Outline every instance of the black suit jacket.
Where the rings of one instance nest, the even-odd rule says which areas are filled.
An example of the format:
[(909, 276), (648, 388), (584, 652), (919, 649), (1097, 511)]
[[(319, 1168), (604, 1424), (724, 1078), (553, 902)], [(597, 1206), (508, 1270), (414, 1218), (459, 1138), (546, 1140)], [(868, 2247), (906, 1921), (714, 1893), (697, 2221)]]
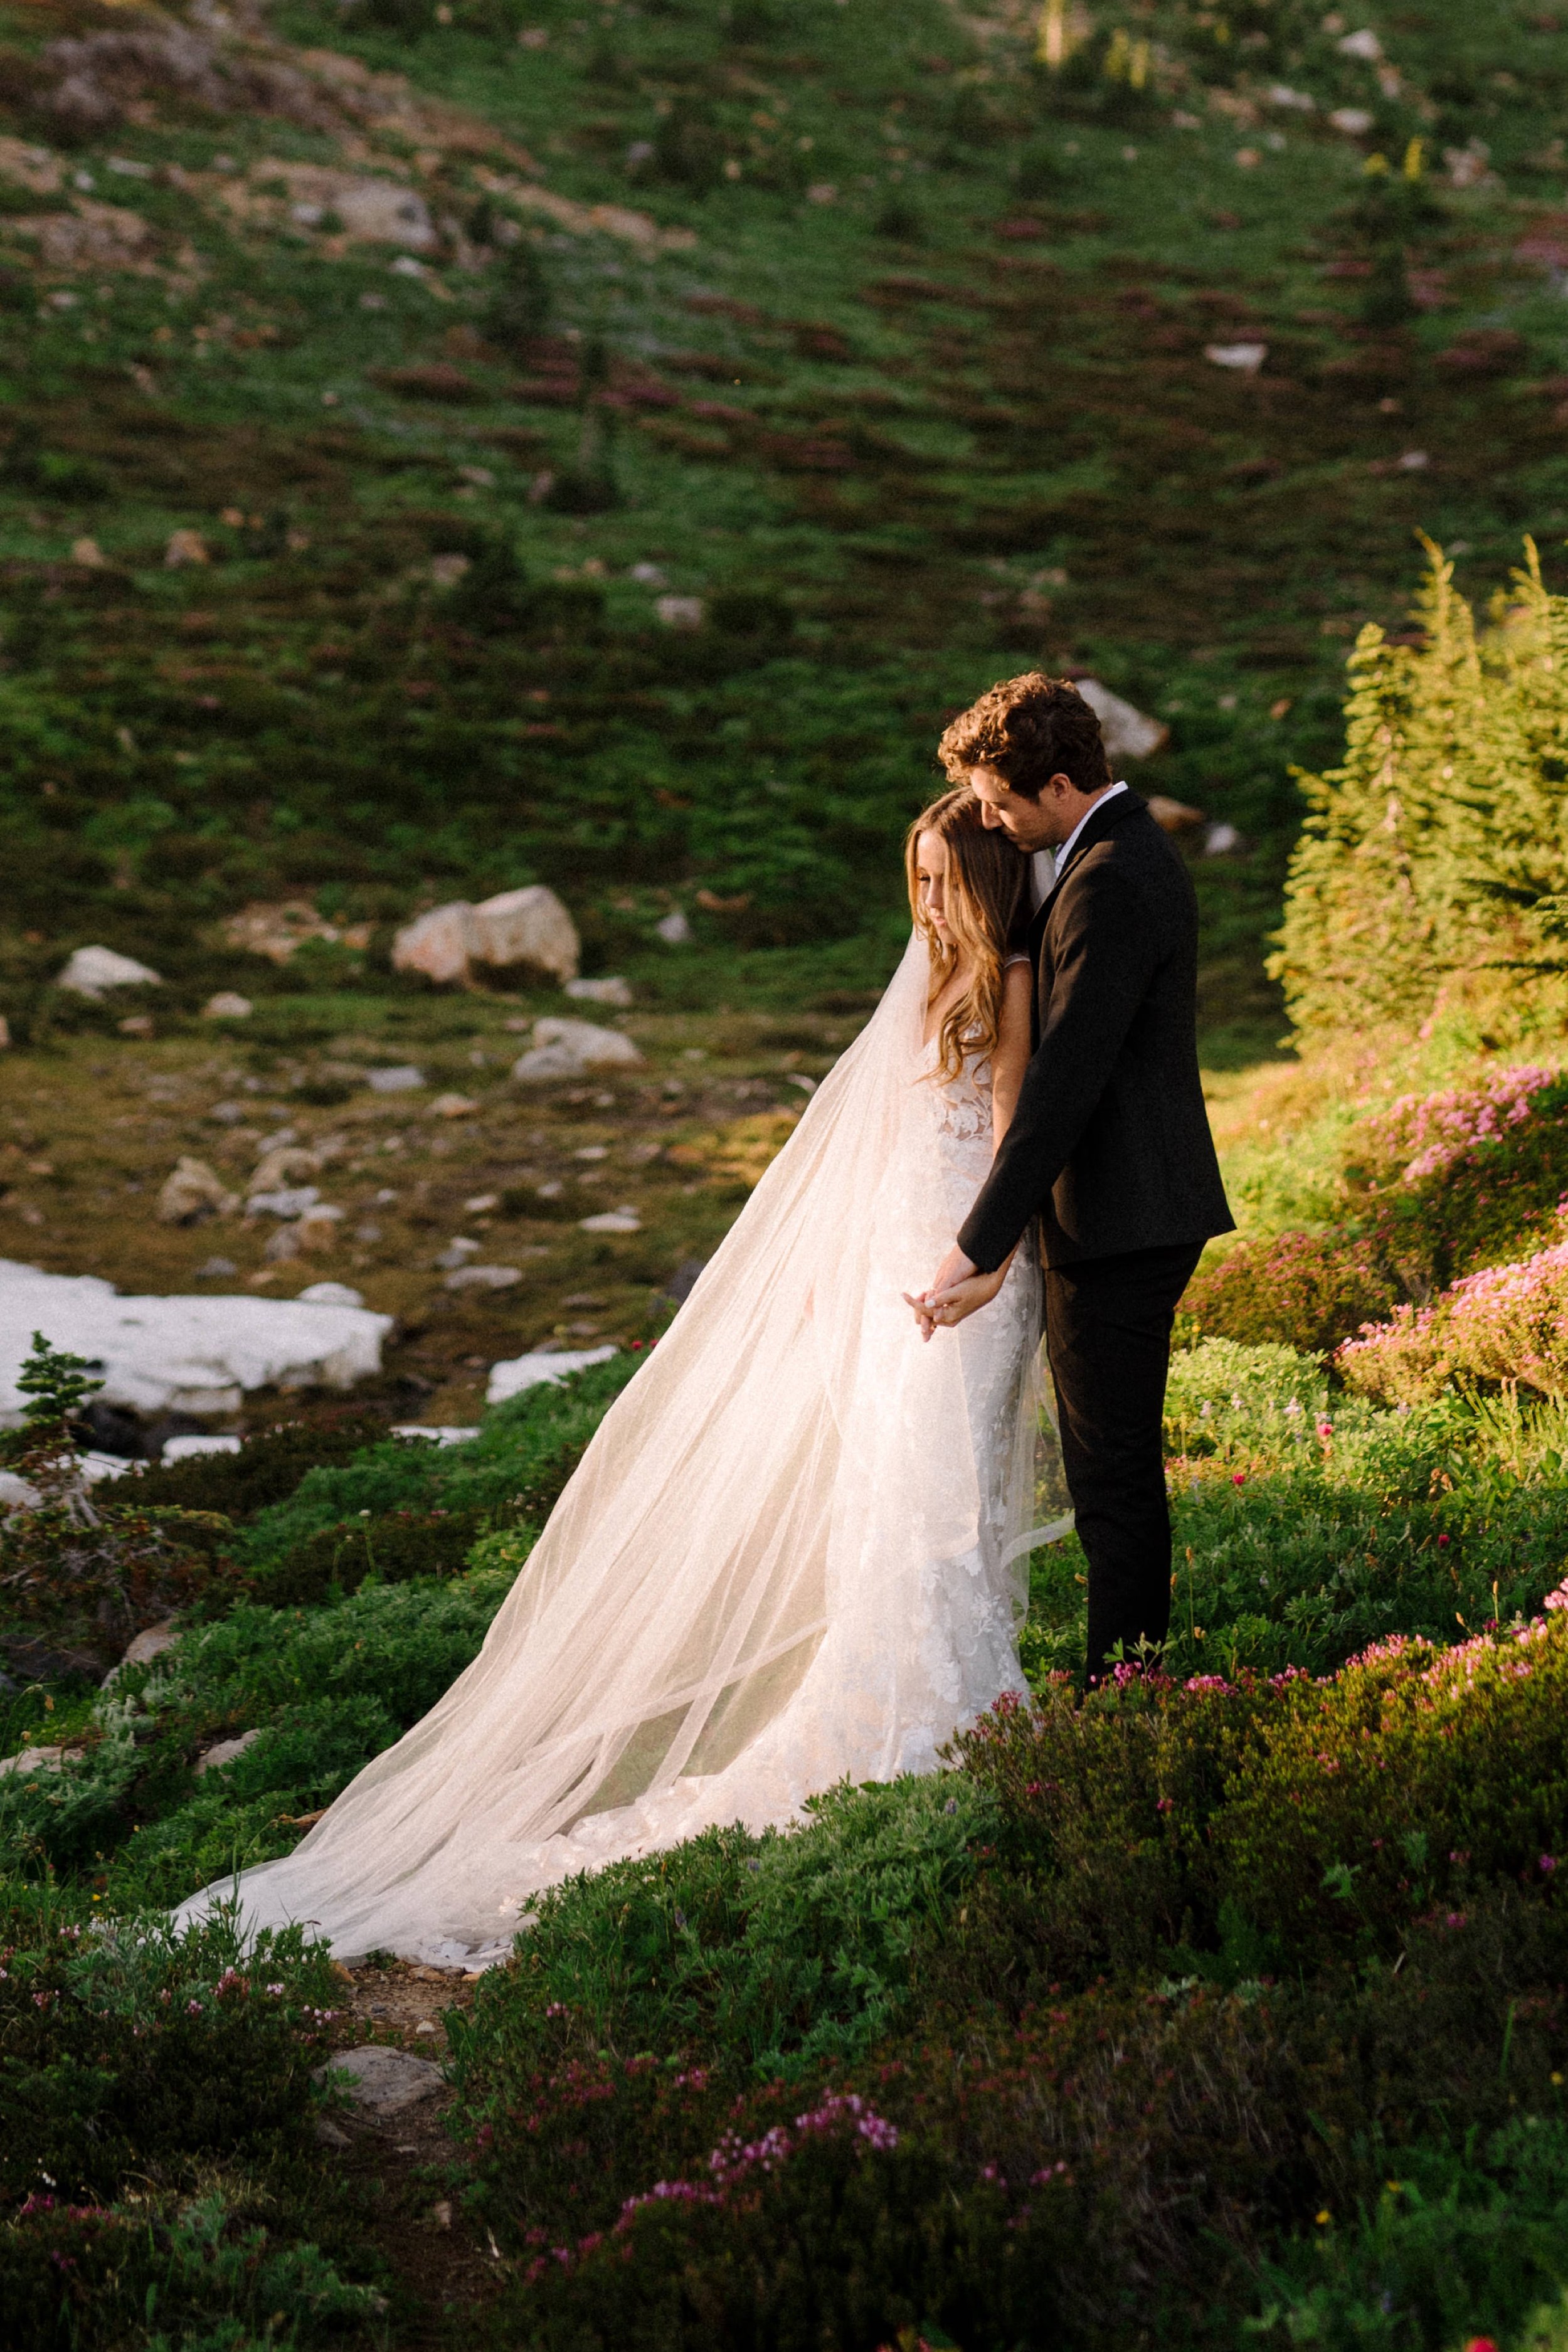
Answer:
[(1001, 1265), (1036, 1215), (1041, 1219), (1043, 1255), (1047, 1267), (1204, 1239), (1233, 1229), (1202, 1094), (1195, 1040), (1197, 906), (1186, 867), (1138, 795), (1126, 791), (1092, 810), (1067, 867), (1029, 929), (1029, 949), (1037, 971), (1037, 1040), (1014, 1119), (959, 1239), (961, 1248), (982, 1271)]

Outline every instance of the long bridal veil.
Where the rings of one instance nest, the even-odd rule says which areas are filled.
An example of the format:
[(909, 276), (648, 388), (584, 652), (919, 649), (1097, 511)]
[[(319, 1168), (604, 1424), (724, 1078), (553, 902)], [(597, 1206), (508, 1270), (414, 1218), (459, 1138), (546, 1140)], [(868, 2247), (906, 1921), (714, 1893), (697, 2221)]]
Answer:
[[(1019, 1253), (1011, 1347), (997, 1307), (923, 1345), (900, 1294), (929, 1278), (967, 1203), (952, 1200), (921, 1043), (929, 961), (915, 938), (869, 1024), (824, 1081), (666, 1336), (605, 1417), (473, 1662), (426, 1718), (363, 1769), (290, 1856), (244, 1874), (238, 1896), (251, 1926), (309, 1921), (345, 1956), (382, 1948), (431, 1959), (491, 1958), (505, 1951), (531, 1895), (585, 1866), (668, 1844), (712, 1822), (782, 1823), (832, 1783), (932, 1767), (938, 1744), (1016, 1680), (1026, 1560), (1033, 1516), (1039, 1405), (1034, 1269)], [(234, 1894), (221, 1882), (184, 1906), (187, 1916)]]

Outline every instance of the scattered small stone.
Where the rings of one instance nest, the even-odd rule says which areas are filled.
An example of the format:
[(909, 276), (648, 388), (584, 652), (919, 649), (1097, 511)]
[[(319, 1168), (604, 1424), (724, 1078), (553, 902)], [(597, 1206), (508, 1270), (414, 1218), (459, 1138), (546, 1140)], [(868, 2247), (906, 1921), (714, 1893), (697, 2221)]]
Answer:
[(525, 1083), (578, 1076), (597, 1066), (642, 1066), (643, 1056), (632, 1040), (620, 1032), (571, 1018), (544, 1018), (534, 1023), (531, 1048), (513, 1065), (513, 1076)]
[(483, 1214), (493, 1211), (500, 1206), (500, 1195), (490, 1192), (472, 1196), (463, 1203), (465, 1212), (471, 1214)]
[(444, 1286), (449, 1291), (460, 1291), (469, 1289), (500, 1290), (512, 1286), (521, 1279), (521, 1268), (500, 1265), (470, 1265), (458, 1268), (447, 1275)]
[(202, 535), (193, 529), (178, 529), (172, 533), (165, 546), (163, 562), (166, 568), (207, 565), (212, 559)]
[(261, 1155), (246, 1188), (248, 1196), (266, 1196), (316, 1174), (322, 1164), (321, 1154), (292, 1144), (293, 1130), (285, 1129), (279, 1138), (271, 1139), (261, 1147)]
[(641, 1231), (641, 1221), (636, 1211), (628, 1207), (624, 1207), (579, 1220), (580, 1229), (590, 1233), (627, 1234)]
[(307, 898), (277, 903), (254, 902), (226, 920), (224, 934), (227, 944), (234, 949), (260, 955), (279, 965), (287, 964), (300, 945), (310, 939), (359, 950), (369, 944), (374, 926), (367, 923), (340, 928), (325, 920)]
[(291, 1262), (300, 1255), (301, 1244), (298, 1223), (283, 1223), (268, 1237), (263, 1251), (264, 1261), (269, 1265)]
[(224, 1255), (214, 1255), (205, 1260), (195, 1271), (195, 1278), (213, 1280), (230, 1278), (237, 1275), (238, 1269), (235, 1262)]
[(163, 1223), (189, 1223), (210, 1215), (233, 1213), (239, 1206), (238, 1196), (228, 1190), (211, 1167), (196, 1159), (184, 1154), (158, 1193), (156, 1214)]
[(1264, 342), (1242, 341), (1229, 344), (1211, 344), (1205, 347), (1205, 356), (1212, 363), (1223, 369), (1256, 376), (1268, 358), (1268, 346)]
[(298, 1294), (298, 1302), (310, 1305), (331, 1307), (363, 1307), (364, 1304), (363, 1295), (353, 1286), (333, 1281), (322, 1281), (310, 1286)]
[(380, 2044), (369, 2044), (338, 2054), (313, 2073), (313, 2079), (325, 2084), (335, 2075), (350, 2075), (349, 2096), (377, 2116), (392, 2116), (440, 2092), (445, 2086), (440, 2068), (431, 2062)]
[(321, 1199), (319, 1188), (311, 1185), (257, 1190), (249, 1194), (245, 1203), (247, 1217), (266, 1213), (285, 1220), (297, 1219), (317, 1206)]
[(1209, 824), (1205, 838), (1205, 856), (1218, 856), (1239, 854), (1246, 846), (1243, 835), (1233, 824), (1223, 821)]
[(369, 1069), (366, 1073), (366, 1082), (372, 1091), (379, 1095), (422, 1089), (427, 1084), (424, 1073), (414, 1066), (405, 1065)]
[(334, 2148), (346, 2148), (352, 2145), (350, 2137), (331, 2118), (321, 2116), (316, 2119), (312, 2127), (313, 2137), (319, 2144)]
[(198, 1755), (193, 1768), (195, 1777), (201, 1777), (212, 1769), (224, 1768), (234, 1762), (250, 1748), (260, 1736), (260, 1727), (255, 1727), (235, 1737), (216, 1743)]
[(621, 976), (605, 976), (601, 978), (568, 980), (563, 992), (568, 997), (616, 1009), (629, 1009), (635, 1001), (629, 983)]
[(72, 562), (84, 568), (92, 569), (107, 568), (107, 560), (95, 539), (84, 536), (73, 541), (70, 552)]
[(204, 1017), (211, 1019), (243, 1019), (250, 1016), (254, 1009), (252, 1001), (238, 992), (231, 991), (219, 991), (210, 997), (203, 1008)]
[(100, 944), (76, 949), (58, 975), (56, 985), (61, 989), (90, 998), (99, 998), (107, 990), (123, 986), (162, 985), (161, 977), (148, 966)]
[(458, 1236), (454, 1238), (434, 1262), (438, 1270), (450, 1271), (463, 1266), (479, 1253), (482, 1245), (477, 1240), (465, 1236)]
[(458, 1092), (446, 1092), (436, 1097), (429, 1107), (431, 1115), (448, 1119), (468, 1117), (477, 1113), (480, 1107), (476, 1099)]
[(335, 1205), (318, 1203), (305, 1213), (292, 1229), (300, 1248), (308, 1252), (319, 1253), (334, 1248), (339, 1237), (338, 1228), (343, 1217), (343, 1211)]
[(684, 910), (678, 908), (660, 919), (655, 927), (656, 935), (668, 946), (681, 946), (690, 942), (692, 936), (689, 921)]
[(660, 623), (667, 627), (679, 631), (695, 631), (702, 626), (706, 614), (705, 601), (697, 595), (666, 594), (656, 599), (654, 609)]

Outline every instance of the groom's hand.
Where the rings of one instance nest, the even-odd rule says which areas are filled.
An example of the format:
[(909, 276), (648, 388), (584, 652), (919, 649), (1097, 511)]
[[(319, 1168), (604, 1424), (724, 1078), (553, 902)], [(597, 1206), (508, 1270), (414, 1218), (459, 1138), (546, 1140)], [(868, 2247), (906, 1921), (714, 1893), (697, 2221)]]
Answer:
[(995, 1297), (1006, 1275), (1006, 1265), (993, 1273), (981, 1273), (956, 1244), (949, 1251), (929, 1288), (918, 1296), (903, 1295), (915, 1314), (922, 1339), (929, 1339), (937, 1328), (952, 1328)]

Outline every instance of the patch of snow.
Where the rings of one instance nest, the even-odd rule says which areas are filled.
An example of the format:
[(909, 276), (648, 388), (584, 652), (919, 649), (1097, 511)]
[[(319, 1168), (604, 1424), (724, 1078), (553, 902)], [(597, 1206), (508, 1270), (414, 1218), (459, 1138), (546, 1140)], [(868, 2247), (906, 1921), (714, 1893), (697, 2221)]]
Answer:
[(494, 1407), (542, 1382), (557, 1382), (576, 1372), (605, 1361), (620, 1351), (613, 1342), (585, 1350), (538, 1351), (498, 1362), (491, 1367), (487, 1388), (486, 1403)]
[(150, 1415), (174, 1411), (209, 1414), (237, 1411), (243, 1393), (270, 1384), (289, 1389), (317, 1385), (342, 1390), (381, 1370), (381, 1350), (394, 1319), (359, 1307), (227, 1294), (195, 1297), (121, 1297), (100, 1277), (50, 1275), (17, 1262), (0, 1260), (0, 1427), (19, 1425), (25, 1400), (16, 1382), (37, 1330), (58, 1348), (80, 1355), (103, 1372), (102, 1401)]

